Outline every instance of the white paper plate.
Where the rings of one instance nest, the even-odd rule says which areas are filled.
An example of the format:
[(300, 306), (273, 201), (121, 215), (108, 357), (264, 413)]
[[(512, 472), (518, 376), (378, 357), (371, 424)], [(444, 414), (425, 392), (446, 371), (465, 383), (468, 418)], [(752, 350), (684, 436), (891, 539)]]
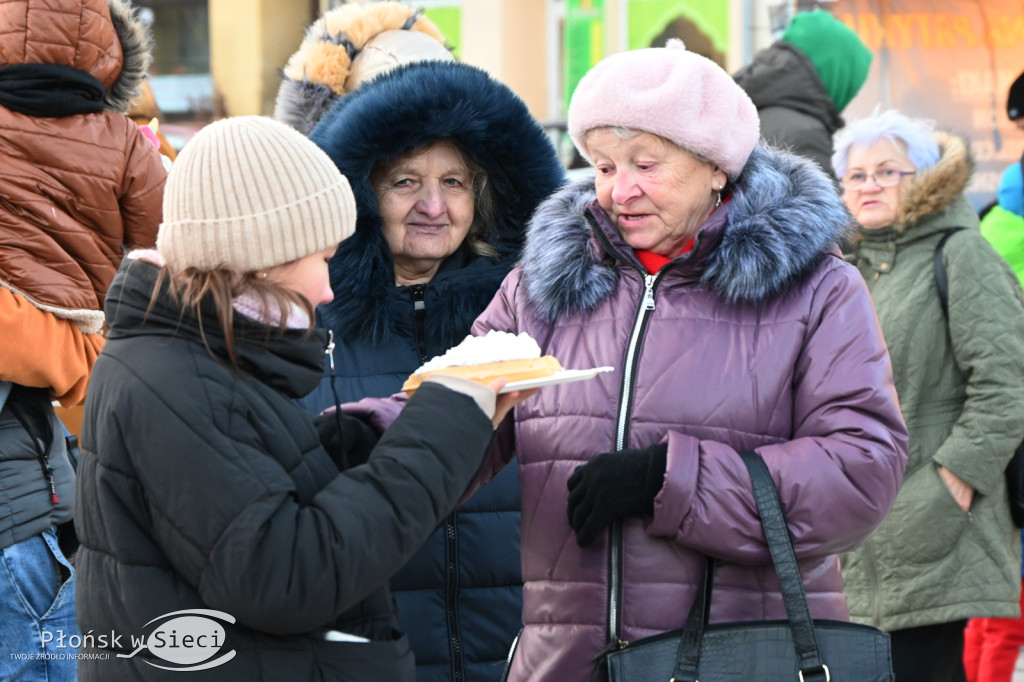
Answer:
[(574, 382), (592, 378), (600, 373), (614, 371), (615, 367), (597, 367), (599, 368), (571, 370), (571, 369), (561, 370), (547, 377), (508, 383), (499, 393), (507, 393), (512, 391), (523, 390), (558, 384)]

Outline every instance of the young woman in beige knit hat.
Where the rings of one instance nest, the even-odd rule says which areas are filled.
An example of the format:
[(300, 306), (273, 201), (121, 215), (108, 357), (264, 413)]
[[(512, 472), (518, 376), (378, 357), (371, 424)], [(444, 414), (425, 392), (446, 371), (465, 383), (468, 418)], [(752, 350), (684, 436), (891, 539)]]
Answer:
[(313, 306), (331, 300), (326, 262), (355, 226), (355, 205), (347, 180), (312, 142), (286, 125), (261, 117), (239, 117), (208, 125), (186, 147), (169, 174), (157, 250), (130, 257), (115, 277), (105, 308), (109, 340), (93, 372), (83, 425), (77, 522), (80, 539), (78, 618), (83, 631), (94, 635), (83, 641), (80, 680), (163, 679), (172, 671), (192, 671), (191, 680), (414, 680), (413, 663), (407, 640), (398, 630), (385, 583), (453, 507), (479, 465), (497, 421), (526, 393), (496, 396), (502, 381), (487, 387), (447, 378), (423, 385), (381, 441), (357, 420), (334, 413), (318, 425), (295, 401), (318, 383), (330, 333), (311, 328)]

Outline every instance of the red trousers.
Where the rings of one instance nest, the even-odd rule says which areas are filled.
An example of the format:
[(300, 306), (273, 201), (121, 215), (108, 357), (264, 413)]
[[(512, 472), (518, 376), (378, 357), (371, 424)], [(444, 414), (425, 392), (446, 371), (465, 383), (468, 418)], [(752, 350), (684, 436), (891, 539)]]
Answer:
[[(964, 663), (968, 682), (1011, 682), (1021, 648), (1024, 644), (1024, 615), (1020, 618), (975, 618), (968, 621), (964, 636)], [(1022, 590), (1021, 606), (1024, 614), (1024, 590)]]

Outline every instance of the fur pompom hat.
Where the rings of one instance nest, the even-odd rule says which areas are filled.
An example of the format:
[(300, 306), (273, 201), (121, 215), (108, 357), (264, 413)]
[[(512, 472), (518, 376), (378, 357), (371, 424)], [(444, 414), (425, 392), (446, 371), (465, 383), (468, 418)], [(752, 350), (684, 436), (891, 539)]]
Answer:
[(687, 50), (679, 39), (670, 39), (664, 48), (645, 48), (611, 55), (598, 63), (582, 78), (572, 96), (568, 112), (568, 131), (576, 147), (588, 161), (592, 161), (585, 140), (588, 131), (603, 127), (622, 127), (656, 134), (717, 165), (733, 180), (739, 175), (759, 138), (759, 120), (756, 108), (748, 96), (729, 74), (711, 60)]
[(157, 248), (167, 266), (175, 273), (191, 267), (203, 271), (226, 267), (242, 273), (284, 264), (336, 246), (355, 231), (356, 205), (348, 182), (327, 155), (308, 138), (283, 124), (261, 116), (238, 116), (207, 124), (186, 146), (169, 172), (164, 194), (162, 222), (158, 231)]
[(450, 60), (455, 59), (446, 46), (444, 37), (436, 25), (420, 12), (400, 2), (386, 1), (363, 4), (353, 1), (328, 12), (310, 26), (300, 47), (290, 58), (283, 70), (283, 79), (278, 91), (273, 117), (307, 135), (327, 110), (343, 96), (367, 80), (400, 64), (427, 59)]

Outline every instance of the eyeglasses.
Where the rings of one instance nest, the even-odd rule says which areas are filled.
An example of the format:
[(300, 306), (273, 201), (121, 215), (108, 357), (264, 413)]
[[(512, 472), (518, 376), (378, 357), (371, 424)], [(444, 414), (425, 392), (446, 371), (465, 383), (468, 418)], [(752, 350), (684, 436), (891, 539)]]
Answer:
[(842, 177), (840, 182), (843, 187), (848, 190), (858, 190), (863, 188), (870, 177), (878, 187), (883, 188), (891, 187), (897, 185), (901, 181), (904, 176), (915, 175), (917, 171), (904, 171), (894, 168), (881, 168), (870, 174), (862, 171), (854, 171), (847, 174)]

